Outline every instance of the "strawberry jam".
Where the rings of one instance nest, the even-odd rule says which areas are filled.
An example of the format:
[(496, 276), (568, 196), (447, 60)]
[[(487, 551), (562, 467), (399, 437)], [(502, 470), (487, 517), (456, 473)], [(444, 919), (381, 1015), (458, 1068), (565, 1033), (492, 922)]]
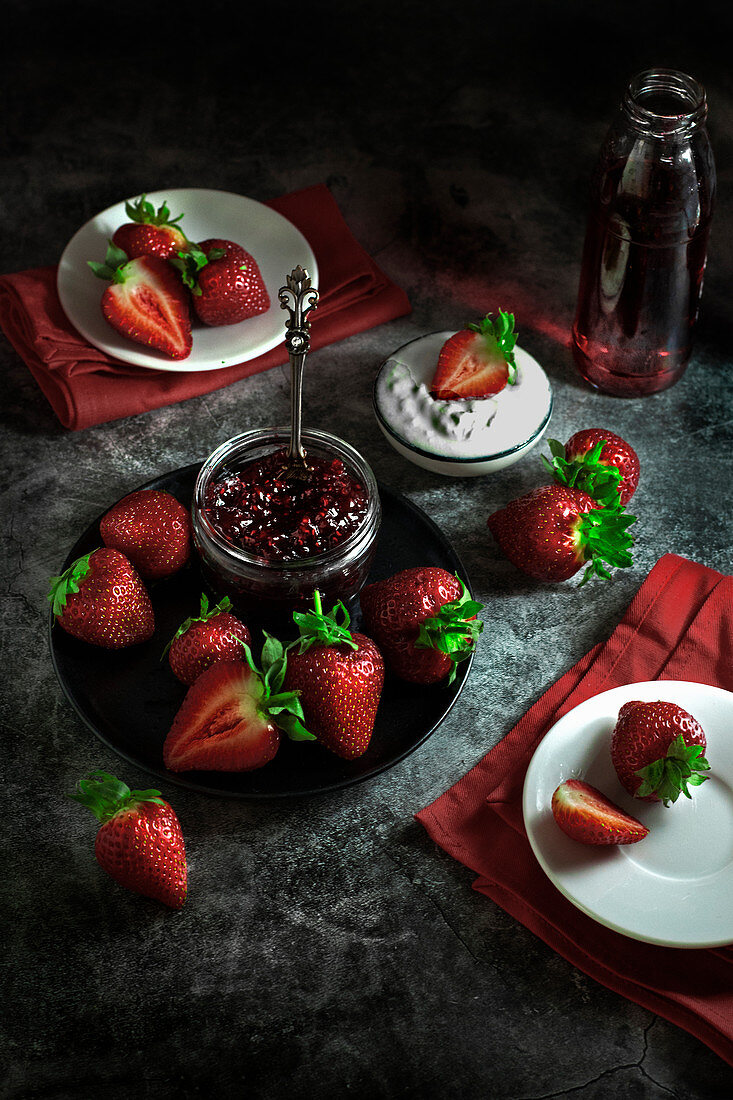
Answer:
[(363, 524), (369, 508), (369, 497), (366, 487), (351, 475), (342, 460), (307, 455), (310, 472), (307, 481), (287, 480), (280, 475), (286, 460), (286, 451), (282, 449), (254, 460), (237, 469), (223, 469), (206, 487), (202, 509), (212, 527), (231, 544), (253, 556), (272, 562), (294, 562), (320, 555), (339, 546)]

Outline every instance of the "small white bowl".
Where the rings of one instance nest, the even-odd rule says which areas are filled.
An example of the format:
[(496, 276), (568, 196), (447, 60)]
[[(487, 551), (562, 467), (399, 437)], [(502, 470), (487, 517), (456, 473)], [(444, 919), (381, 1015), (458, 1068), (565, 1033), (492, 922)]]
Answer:
[[(450, 476), (476, 476), (498, 471), (514, 464), (537, 445), (550, 421), (553, 405), (552, 389), (544, 371), (534, 358), (518, 346), (514, 350), (517, 367), (517, 382), (493, 397), (469, 403), (478, 419), (490, 418), (490, 426), (467, 437), (452, 436), (444, 430), (434, 431), (429, 422), (433, 408), (433, 401), (426, 392), (434, 375), (440, 350), (452, 332), (442, 331), (420, 337), (400, 347), (381, 364), (374, 384), (373, 403), (377, 422), (388, 441), (400, 455), (424, 469)], [(412, 396), (394, 397), (392, 390), (396, 371), (403, 374), (406, 367), (420, 391), (417, 395), (418, 408), (405, 404)], [(435, 413), (445, 408), (446, 402), (435, 401)], [(466, 402), (451, 402), (448, 407), (466, 408)]]

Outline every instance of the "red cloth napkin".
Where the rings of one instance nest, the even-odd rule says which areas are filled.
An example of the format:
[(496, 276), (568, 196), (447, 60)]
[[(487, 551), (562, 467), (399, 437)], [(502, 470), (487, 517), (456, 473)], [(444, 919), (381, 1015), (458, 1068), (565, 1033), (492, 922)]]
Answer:
[(522, 793), (526, 770), (537, 745), (557, 719), (587, 698), (618, 685), (647, 680), (688, 680), (733, 690), (733, 578), (670, 553), (659, 560), (641, 586), (623, 618), (606, 643), (598, 644), (558, 681), (532, 707), (506, 737), (454, 786), (415, 816), (446, 852), (480, 875), (473, 884), (573, 964), (599, 982), (694, 1034), (725, 1060), (733, 1065), (733, 948), (695, 950), (660, 947), (624, 937), (580, 912), (551, 884), (533, 855), (523, 826)]
[[(258, 358), (237, 366), (204, 372), (162, 372), (123, 363), (88, 344), (72, 326), (61, 307), (56, 289), (56, 266), (51, 266), (0, 276), (0, 327), (30, 370), (64, 427), (77, 430), (175, 403), (222, 388), (251, 375), (289, 361), (284, 343)], [(407, 295), (390, 280), (354, 238), (326, 185), (316, 185), (266, 203), (298, 227), (311, 245), (319, 266), (319, 304), (310, 317), (312, 351), (411, 312)]]

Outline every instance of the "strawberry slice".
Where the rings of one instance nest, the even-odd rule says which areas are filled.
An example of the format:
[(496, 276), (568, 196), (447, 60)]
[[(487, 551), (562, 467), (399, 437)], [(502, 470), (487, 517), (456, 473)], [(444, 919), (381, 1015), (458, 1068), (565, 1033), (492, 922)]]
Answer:
[(513, 351), (516, 341), (514, 333), (514, 315), (500, 311), (496, 320), (492, 320), (490, 314), (477, 323), (471, 323), (448, 339), (442, 347), (430, 389), (431, 396), (436, 399), (445, 400), (480, 398), (488, 397), (501, 391), (508, 383), (512, 385), (516, 383), (516, 364)]
[(165, 259), (154, 255), (144, 255), (130, 260), (125, 252), (110, 243), (104, 264), (87, 261), (94, 274), (110, 283), (102, 295), (101, 306), (104, 317), (115, 330), (134, 341), (160, 351), (169, 358), (176, 360), (187, 358), (192, 350), (192, 336), (189, 295), (176, 272)]
[(648, 828), (614, 804), (596, 788), (581, 780), (570, 779), (561, 783), (554, 792), (552, 800), (552, 812), (559, 827), (571, 838), (582, 843), (592, 845), (624, 845), (638, 842), (648, 835)]
[(256, 668), (248, 645), (242, 645), (248, 664), (241, 661), (215, 663), (200, 675), (189, 689), (166, 738), (163, 749), (164, 764), (172, 771), (203, 770), (235, 772), (249, 771), (263, 766), (273, 759), (279, 748), (282, 730), (293, 740), (316, 740), (303, 724), (303, 713), (297, 692), (280, 692), (286, 668), (286, 652), (279, 641), (267, 635), (262, 652), (262, 668)]

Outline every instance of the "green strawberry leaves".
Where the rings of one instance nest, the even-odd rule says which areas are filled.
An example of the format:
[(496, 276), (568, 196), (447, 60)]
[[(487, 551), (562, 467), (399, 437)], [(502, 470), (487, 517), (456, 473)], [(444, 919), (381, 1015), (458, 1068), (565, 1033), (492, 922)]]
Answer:
[(61, 574), (50, 578), (50, 589), (47, 598), (52, 605), (53, 615), (58, 619), (63, 613), (69, 594), (79, 592), (80, 583), (89, 572), (91, 567), (90, 558), (93, 551), (75, 560), (70, 567)]
[(711, 770), (710, 766), (703, 754), (704, 750), (701, 745), (686, 745), (682, 733), (670, 743), (665, 756), (636, 771), (642, 782), (635, 793), (637, 797), (656, 796), (666, 806), (674, 803), (682, 792), (688, 799), (692, 797), (688, 787), (701, 785), (709, 777), (701, 773)]
[(278, 639), (263, 630), (265, 640), (262, 647), (260, 668), (256, 665), (250, 647), (243, 643), (246, 662), (259, 681), (262, 687), (262, 695), (258, 703), (258, 709), (264, 717), (269, 719), (293, 741), (316, 740), (315, 736), (304, 726), (304, 715), (298, 691), (285, 692), (281, 691), (287, 665), (287, 650)]
[(293, 619), (298, 627), (300, 636), (291, 646), (298, 646), (298, 652), (303, 653), (315, 644), (327, 646), (347, 645), (354, 649), (359, 649), (349, 629), (351, 619), (348, 611), (342, 601), (338, 601), (327, 615), (323, 612), (320, 592), (317, 589), (314, 593), (314, 610), (306, 612), (293, 612)]
[(77, 782), (77, 791), (66, 794), (69, 798), (80, 803), (90, 809), (102, 824), (122, 810), (132, 808), (137, 804), (144, 802), (150, 802), (160, 805), (166, 805), (158, 789), (132, 790), (123, 782), (108, 773), (96, 770)]
[(169, 258), (169, 262), (180, 272), (183, 284), (196, 296), (200, 296), (202, 292), (198, 282), (198, 273), (211, 262), (220, 259), (226, 255), (225, 249), (213, 248), (207, 254), (193, 243), (187, 251), (178, 252), (176, 256)]
[(455, 600), (442, 605), (434, 616), (426, 619), (420, 624), (418, 635), (414, 643), (416, 648), (432, 648), (450, 657), (451, 665), (446, 683), (452, 683), (457, 673), (457, 664), (468, 658), (474, 650), (478, 637), (483, 630), (484, 623), (476, 617), (484, 605), (471, 598), (463, 581), (457, 576), (461, 589), (461, 595)]
[(174, 641), (187, 632), (195, 622), (205, 622), (223, 613), (231, 613), (232, 603), (227, 595), (217, 604), (213, 608), (209, 608), (208, 597), (202, 592), (200, 604), (200, 612), (198, 616), (190, 616), (182, 623), (163, 651), (161, 660), (165, 657)]
[(184, 215), (180, 214), (175, 218), (170, 218), (170, 211), (165, 200), (156, 212), (154, 205), (146, 199), (146, 195), (144, 194), (134, 203), (126, 202), (125, 211), (130, 221), (140, 224), (147, 224), (157, 226), (174, 225), (182, 219)]
[(606, 441), (600, 440), (590, 451), (569, 461), (565, 455), (565, 448), (562, 443), (554, 439), (547, 439), (552, 458), (551, 462), (546, 456), (542, 456), (542, 462), (557, 483), (586, 492), (605, 508), (621, 508), (618, 487), (624, 476), (617, 467), (601, 462), (600, 457)]
[(516, 381), (517, 366), (514, 353), (517, 337), (514, 331), (515, 316), (500, 309), (496, 319), (492, 320), (491, 314), (487, 314), (480, 322), (467, 324), (467, 328), (495, 342), (499, 350), (506, 360), (509, 370), (507, 381), (509, 385), (514, 385)]
[(121, 283), (125, 281), (124, 267), (130, 261), (126, 252), (118, 247), (109, 240), (104, 263), (100, 263), (93, 261), (87, 261), (89, 267), (96, 276), (108, 282)]
[(634, 543), (633, 537), (629, 534), (628, 529), (636, 521), (636, 517), (630, 515), (620, 508), (608, 509), (598, 507), (580, 515), (576, 530), (579, 550), (588, 566), (578, 587), (582, 587), (592, 576), (598, 576), (606, 579), (610, 579), (609, 567), (620, 568), (630, 567), (633, 563), (630, 549)]

